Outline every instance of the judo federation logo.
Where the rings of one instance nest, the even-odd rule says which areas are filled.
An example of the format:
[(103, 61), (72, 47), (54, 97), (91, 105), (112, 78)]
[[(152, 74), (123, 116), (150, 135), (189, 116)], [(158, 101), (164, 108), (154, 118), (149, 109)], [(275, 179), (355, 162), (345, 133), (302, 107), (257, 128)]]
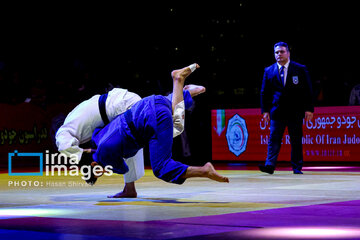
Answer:
[(245, 120), (242, 118), (237, 114), (236, 114), (228, 121), (228, 125), (226, 135), (227, 142), (228, 144), (229, 150), (237, 156), (238, 156), (243, 153), (246, 149), (246, 147), (248, 139), (248, 133)]

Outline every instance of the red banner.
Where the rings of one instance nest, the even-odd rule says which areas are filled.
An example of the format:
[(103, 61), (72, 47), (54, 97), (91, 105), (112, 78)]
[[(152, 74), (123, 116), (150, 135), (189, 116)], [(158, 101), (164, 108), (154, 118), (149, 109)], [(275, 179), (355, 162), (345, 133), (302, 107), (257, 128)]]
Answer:
[(2, 114), (0, 120), (0, 168), (8, 165), (8, 153), (12, 153), (16, 150), (20, 152), (43, 152), (46, 150), (54, 150), (54, 144), (51, 139), (50, 134), (51, 130), (51, 119), (61, 113), (66, 114), (73, 108), (75, 104), (53, 104), (44, 109), (30, 103), (23, 103), (16, 105), (0, 104), (0, 110)]
[[(315, 108), (315, 112), (313, 120), (308, 122), (303, 121), (303, 144), (304, 160), (315, 161), (360, 161), (360, 106), (353, 107), (347, 106), (341, 107), (321, 107)], [(262, 118), (260, 109), (220, 109), (211, 111), (212, 131), (212, 160), (218, 160), (253, 161), (261, 161), (266, 159), (269, 136), (270, 131), (269, 126)], [(286, 129), (282, 142), (282, 145), (278, 160), (283, 161), (289, 161), (291, 149), (289, 136)]]

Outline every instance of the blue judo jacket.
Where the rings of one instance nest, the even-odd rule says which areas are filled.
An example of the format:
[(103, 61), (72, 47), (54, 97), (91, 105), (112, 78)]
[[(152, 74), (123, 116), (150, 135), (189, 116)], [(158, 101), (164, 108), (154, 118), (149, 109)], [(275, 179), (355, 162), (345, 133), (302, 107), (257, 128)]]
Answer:
[[(184, 179), (179, 177), (186, 171), (188, 166), (172, 159), (173, 127), (172, 116), (171, 95), (167, 97), (157, 95), (153, 95), (143, 99), (135, 104), (131, 109), (117, 117), (102, 129), (96, 129), (92, 139), (97, 146), (97, 150), (93, 155), (94, 160), (104, 166), (109, 165), (113, 166), (113, 172), (120, 174), (126, 173), (128, 169), (124, 159), (134, 156), (138, 150), (149, 144), (150, 160), (151, 166), (155, 175), (162, 180), (180, 184), (184, 182)], [(192, 100), (188, 91), (184, 91), (184, 96), (186, 109), (192, 105)]]

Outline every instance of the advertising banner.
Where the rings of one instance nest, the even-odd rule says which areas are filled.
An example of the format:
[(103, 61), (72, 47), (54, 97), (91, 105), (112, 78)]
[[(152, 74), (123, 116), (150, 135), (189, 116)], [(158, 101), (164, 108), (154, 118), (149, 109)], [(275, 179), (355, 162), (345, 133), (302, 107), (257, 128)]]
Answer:
[[(314, 117), (312, 121), (303, 121), (303, 146), (304, 160), (313, 161), (360, 161), (360, 106), (342, 106), (340, 107), (321, 107), (315, 108)], [(246, 161), (261, 161), (266, 159), (270, 131), (269, 126), (262, 118), (261, 109), (218, 109), (211, 112), (212, 132), (212, 160), (219, 160)], [(290, 142), (290, 138), (286, 129), (283, 137), (281, 149), (278, 160), (283, 161), (289, 161), (291, 149)]]

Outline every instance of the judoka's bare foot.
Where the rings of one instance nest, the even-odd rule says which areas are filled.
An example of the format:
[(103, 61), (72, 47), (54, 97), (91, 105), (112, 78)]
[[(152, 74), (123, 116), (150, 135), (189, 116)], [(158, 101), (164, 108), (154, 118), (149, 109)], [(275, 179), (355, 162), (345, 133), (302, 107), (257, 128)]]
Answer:
[(133, 182), (129, 182), (131, 183), (126, 183), (122, 192), (120, 192), (114, 195), (110, 195), (106, 197), (110, 198), (135, 198), (137, 197), (137, 193), (135, 187), (135, 183)]
[(206, 173), (208, 178), (209, 178), (216, 181), (221, 182), (229, 182), (229, 179), (226, 177), (222, 176), (216, 172), (216, 171), (213, 166), (213, 165), (209, 162), (202, 167)]
[(185, 80), (193, 71), (200, 67), (198, 64), (194, 63), (184, 68), (172, 71), (171, 75), (173, 79), (173, 87), (172, 106), (172, 112), (174, 112), (176, 105), (183, 101), (183, 91)]
[(217, 173), (212, 164), (208, 162), (204, 166), (200, 167), (196, 167), (192, 166), (188, 167), (187, 171), (186, 172), (183, 176), (183, 178), (200, 177), (206, 177), (215, 181), (222, 182), (229, 182), (229, 180), (227, 177), (221, 176), (221, 175)]
[(136, 192), (134, 193), (128, 193), (123, 191), (121, 192), (120, 192), (114, 195), (112, 195), (106, 196), (109, 198), (137, 198), (137, 194)]
[(177, 81), (184, 82), (185, 80), (195, 69), (199, 68), (201, 67), (197, 64), (195, 63), (191, 65), (184, 68), (172, 71), (171, 74), (172, 78)]
[(193, 97), (205, 92), (206, 90), (206, 88), (202, 86), (198, 85), (190, 84), (189, 85), (185, 85), (183, 89), (186, 90), (188, 90), (191, 96), (192, 97)]

